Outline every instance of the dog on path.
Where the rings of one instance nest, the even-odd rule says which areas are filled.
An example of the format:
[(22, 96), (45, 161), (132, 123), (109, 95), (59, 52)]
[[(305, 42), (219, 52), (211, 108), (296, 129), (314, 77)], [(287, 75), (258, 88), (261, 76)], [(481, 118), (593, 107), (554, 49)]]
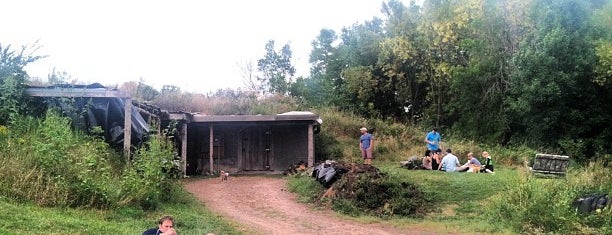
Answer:
[(229, 177), (229, 172), (221, 171), (220, 174), (220, 178), (222, 182), (227, 182)]

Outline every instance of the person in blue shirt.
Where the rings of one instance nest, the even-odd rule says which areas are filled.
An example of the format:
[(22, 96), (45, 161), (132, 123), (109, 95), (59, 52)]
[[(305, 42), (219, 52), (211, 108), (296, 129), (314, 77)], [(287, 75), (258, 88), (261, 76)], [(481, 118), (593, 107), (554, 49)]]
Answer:
[(361, 134), (359, 147), (365, 164), (371, 165), (372, 161), (372, 156), (373, 140), (373, 136), (369, 133), (368, 132), (367, 128), (363, 127), (361, 129), (360, 127)]
[(435, 151), (439, 149), (440, 149), (440, 145), (441, 138), (440, 134), (437, 130), (437, 128), (433, 128), (431, 132), (429, 132), (426, 136), (425, 141), (427, 144), (427, 149), (431, 151)]

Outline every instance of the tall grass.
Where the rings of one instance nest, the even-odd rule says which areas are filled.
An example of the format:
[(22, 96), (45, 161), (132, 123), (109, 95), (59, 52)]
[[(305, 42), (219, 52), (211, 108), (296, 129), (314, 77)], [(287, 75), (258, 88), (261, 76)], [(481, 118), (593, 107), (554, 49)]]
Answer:
[[(355, 162), (362, 161), (358, 147), (360, 133), (358, 128), (365, 126), (375, 136), (374, 151), (375, 162), (399, 162), (413, 156), (422, 156), (425, 150), (424, 138), (428, 130), (411, 124), (399, 123), (392, 120), (366, 119), (350, 113), (343, 112), (333, 108), (323, 108), (316, 111), (323, 120), (322, 131), (317, 135), (316, 148), (319, 154), (317, 157), (322, 160), (329, 159), (342, 159), (346, 161)], [(496, 164), (509, 166), (522, 166), (535, 155), (536, 151), (525, 147), (511, 147), (483, 145), (472, 140), (443, 139), (442, 148), (451, 148), (454, 154), (458, 156), (462, 162), (467, 161), (467, 153), (472, 152), (482, 161), (481, 153), (488, 150)]]
[(570, 169), (566, 177), (561, 179), (547, 179), (537, 178), (522, 170), (517, 181), (507, 186), (505, 193), (496, 195), (489, 204), (488, 217), (492, 223), (503, 223), (509, 225), (516, 231), (522, 233), (542, 234), (549, 233), (598, 234), (612, 234), (612, 211), (610, 206), (602, 211), (589, 214), (578, 213), (571, 205), (576, 198), (595, 193), (612, 194), (612, 175), (609, 168), (604, 167), (600, 164), (593, 164), (587, 167)]
[(85, 135), (71, 129), (70, 121), (53, 111), (49, 111), (43, 120), (26, 117), (16, 121), (6, 129), (0, 142), (0, 159), (3, 163), (0, 167), (4, 177), (0, 177), (0, 194), (15, 201), (32, 202), (42, 206), (110, 208), (131, 205), (152, 208), (166, 198), (159, 196), (164, 192), (172, 192), (171, 188), (176, 186), (176, 180), (166, 174), (172, 166), (167, 164), (172, 161), (175, 152), (170, 144), (156, 139), (148, 144), (148, 148), (139, 150), (133, 163), (125, 163), (122, 156), (115, 152), (101, 139)]
[(377, 161), (399, 161), (413, 155), (420, 155), (422, 151), (417, 149), (418, 143), (422, 143), (424, 138), (424, 133), (414, 126), (395, 122), (391, 120), (370, 119), (366, 119), (350, 113), (343, 112), (333, 108), (323, 108), (316, 111), (323, 121), (321, 133), (317, 134), (326, 137), (333, 138), (336, 142), (330, 141), (325, 142), (322, 144), (317, 144), (316, 148), (320, 148), (323, 153), (333, 153), (333, 155), (317, 156), (323, 159), (342, 159), (347, 161), (356, 162), (361, 161), (361, 156), (358, 147), (359, 145), (360, 127), (366, 127), (375, 137), (374, 151)]

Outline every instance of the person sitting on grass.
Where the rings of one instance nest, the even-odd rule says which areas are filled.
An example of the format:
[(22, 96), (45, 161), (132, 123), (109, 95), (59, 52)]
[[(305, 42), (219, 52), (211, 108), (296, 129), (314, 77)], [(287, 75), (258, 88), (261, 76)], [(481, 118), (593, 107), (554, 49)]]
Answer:
[(433, 155), (431, 150), (426, 150), (424, 157), (422, 159), (422, 168), (428, 170), (432, 170), (432, 155)]
[(481, 167), (481, 163), (475, 158), (474, 157), (472, 152), (469, 152), (467, 155), (468, 161), (462, 166), (457, 168), (458, 173), (459, 172), (465, 172), (463, 171), (472, 172), (471, 169), (474, 169), (475, 167), (479, 168)]
[(455, 172), (457, 171), (457, 167), (461, 166), (458, 159), (454, 154), (453, 156), (451, 149), (447, 149), (445, 155), (442, 159), (441, 163), (438, 169), (439, 170), (443, 169), (444, 171), (449, 172)]
[(432, 170), (439, 170), (441, 162), (441, 150), (439, 149), (434, 150), (436, 151), (431, 151), (432, 153)]
[(492, 159), (490, 155), (487, 151), (483, 151), (481, 155), (485, 158), (484, 163), (484, 167), (479, 170), (483, 173), (494, 173), (494, 168)]
[(144, 231), (142, 235), (177, 235), (176, 231), (174, 229), (174, 224), (173, 217), (169, 216), (164, 216), (159, 220), (157, 228), (146, 229), (148, 230)]

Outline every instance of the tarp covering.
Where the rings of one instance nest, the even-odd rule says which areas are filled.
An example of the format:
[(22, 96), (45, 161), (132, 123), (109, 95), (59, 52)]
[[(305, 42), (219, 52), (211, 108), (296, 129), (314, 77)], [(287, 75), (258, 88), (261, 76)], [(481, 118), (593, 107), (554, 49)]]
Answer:
[[(72, 98), (52, 97), (54, 98), (45, 98), (48, 108), (54, 107), (58, 108), (67, 116), (71, 117), (74, 128), (85, 130), (89, 133), (94, 134), (98, 134), (94, 130), (95, 127), (100, 127), (103, 131), (105, 141), (118, 150), (123, 148), (124, 134), (124, 127), (125, 107), (124, 109), (125, 99), (115, 97), (93, 98), (84, 97)], [(139, 147), (146, 139), (149, 132), (149, 127), (147, 123), (140, 114), (136, 108), (131, 108), (131, 147)], [(72, 88), (99, 89), (107, 89), (98, 84), (93, 84), (85, 86)], [(59, 86), (56, 85), (48, 88), (54, 88)]]

